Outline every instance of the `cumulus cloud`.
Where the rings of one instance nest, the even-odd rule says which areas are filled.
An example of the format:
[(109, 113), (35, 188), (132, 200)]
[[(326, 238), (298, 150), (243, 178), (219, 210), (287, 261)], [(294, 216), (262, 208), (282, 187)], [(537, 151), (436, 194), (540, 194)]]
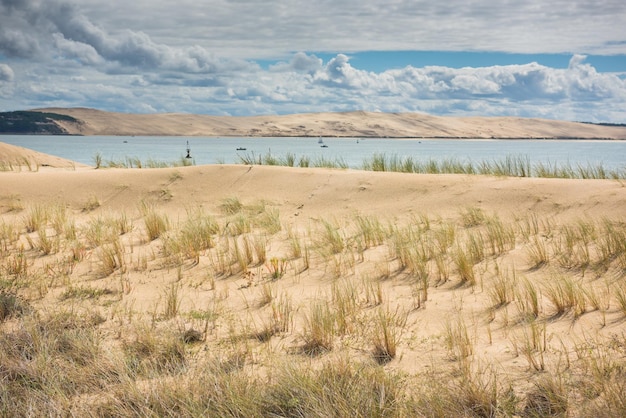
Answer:
[(308, 73), (314, 73), (322, 68), (323, 62), (322, 60), (314, 55), (308, 55), (303, 52), (299, 52), (294, 55), (288, 63), (284, 62), (280, 62), (274, 65), (270, 66), (270, 70), (279, 72), (292, 71)]
[(369, 86), (378, 84), (378, 77), (373, 73), (369, 73), (365, 71), (354, 68), (349, 62), (349, 57), (343, 54), (339, 54), (333, 58), (319, 71), (314, 74), (314, 83), (329, 87), (339, 88), (354, 89), (365, 88)]
[(176, 48), (156, 42), (146, 32), (126, 29), (114, 35), (95, 24), (73, 4), (55, 0), (50, 0), (45, 3), (34, 0), (1, 0), (0, 5), (0, 52), (10, 57), (26, 57), (53, 58), (57, 55), (89, 65), (98, 65), (104, 63), (114, 64), (118, 69), (126, 67), (150, 71), (155, 70), (181, 71), (191, 73), (212, 73), (247, 69), (251, 64), (242, 60), (220, 59), (205, 49), (195, 45)]
[(14, 77), (14, 73), (11, 67), (5, 64), (0, 63), (0, 81), (10, 82), (13, 81)]
[[(206, 3), (189, 0), (170, 2), (162, 0), (82, 0), (79, 4), (61, 0), (0, 0), (0, 81), (12, 83), (0, 99), (0, 109), (50, 106), (87, 106), (119, 111), (186, 112), (243, 115), (249, 114), (344, 110), (419, 111), (441, 114), (513, 115), (626, 122), (623, 110), (626, 99), (624, 75), (598, 72), (582, 53), (573, 55), (567, 68), (555, 68), (532, 62), (516, 65), (453, 68), (445, 66), (415, 66), (373, 71), (358, 66), (362, 61), (350, 58), (362, 50), (473, 50), (521, 52), (578, 51), (585, 53), (615, 51), (626, 53), (626, 26), (614, 24), (623, 13), (622, 0), (600, 0), (594, 3), (583, 0), (556, 0), (552, 14), (543, 14), (540, 0), (533, 0), (504, 7), (489, 0), (436, 2), (405, 0), (362, 0), (356, 8), (353, 0), (322, 0), (316, 3), (294, 0), (288, 6), (259, 0), (223, 2), (208, 9)], [(288, 57), (264, 70), (252, 57)], [(306, 51), (345, 51), (331, 56), (321, 52), (317, 55)]]

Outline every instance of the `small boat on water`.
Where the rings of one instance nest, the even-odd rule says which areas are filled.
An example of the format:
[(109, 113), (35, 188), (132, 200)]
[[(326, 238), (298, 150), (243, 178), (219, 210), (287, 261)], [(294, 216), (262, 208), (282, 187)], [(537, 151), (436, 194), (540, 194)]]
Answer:
[(243, 147), (239, 147), (235, 149), (238, 151), (244, 151), (248, 149), (244, 147)]
[(321, 136), (320, 136), (318, 140), (318, 144), (322, 144), (321, 145), (322, 148), (326, 148), (329, 146), (325, 144)]
[(186, 148), (187, 153), (185, 158), (187, 159), (191, 159), (192, 158), (190, 154), (190, 148), (188, 140), (187, 143), (187, 150)]

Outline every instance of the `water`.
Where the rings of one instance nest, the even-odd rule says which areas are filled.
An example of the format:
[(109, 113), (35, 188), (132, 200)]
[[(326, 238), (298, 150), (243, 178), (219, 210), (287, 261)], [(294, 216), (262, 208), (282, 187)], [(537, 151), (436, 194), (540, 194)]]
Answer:
[[(323, 138), (327, 148), (321, 148), (317, 138), (249, 138), (169, 137), (72, 136), (0, 136), (0, 142), (17, 145), (89, 165), (94, 165), (94, 157), (99, 153), (104, 161), (124, 161), (127, 157), (140, 159), (144, 163), (149, 160), (168, 162), (178, 161), (185, 156), (188, 142), (195, 165), (230, 163), (241, 163), (240, 157), (266, 155), (270, 153), (277, 157), (283, 157), (290, 153), (299, 158), (305, 156), (314, 162), (318, 157), (333, 161), (340, 160), (352, 168), (360, 168), (366, 160), (378, 152), (390, 156), (409, 156), (416, 161), (453, 159), (463, 162), (500, 161), (508, 156), (527, 157), (532, 164), (539, 163), (558, 165), (602, 166), (607, 169), (626, 169), (626, 141), (590, 140), (537, 140), (425, 139), (405, 140), (382, 138)], [(246, 148), (240, 152), (236, 148)]]

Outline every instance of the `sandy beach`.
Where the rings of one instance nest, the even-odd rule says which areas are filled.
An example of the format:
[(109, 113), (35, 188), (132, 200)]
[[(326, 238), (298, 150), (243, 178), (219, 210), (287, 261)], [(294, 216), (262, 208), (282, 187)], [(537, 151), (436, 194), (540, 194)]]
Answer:
[[(0, 143), (0, 279), (3, 313), (0, 324), (0, 396), (20, 413), (36, 406), (44, 414), (66, 411), (77, 416), (132, 415), (321, 416), (618, 416), (626, 411), (626, 240), (626, 189), (624, 181), (502, 177), (479, 175), (426, 175), (334, 169), (231, 165), (192, 166), (155, 169), (97, 169)], [(517, 133), (514, 123), (498, 132)], [(91, 119), (91, 133), (102, 132)]]

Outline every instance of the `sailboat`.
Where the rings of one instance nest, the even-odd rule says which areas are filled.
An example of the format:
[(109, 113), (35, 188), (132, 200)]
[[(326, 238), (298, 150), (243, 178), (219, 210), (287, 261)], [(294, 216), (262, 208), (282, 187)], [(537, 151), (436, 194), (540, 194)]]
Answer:
[(190, 148), (188, 140), (187, 143), (187, 150), (186, 148), (187, 153), (185, 158), (187, 159), (191, 159), (192, 158), (190, 154)]
[(321, 144), (322, 149), (323, 148), (327, 148), (329, 146), (325, 144), (324, 143), (324, 142), (321, 136), (320, 136), (318, 140), (318, 143)]

